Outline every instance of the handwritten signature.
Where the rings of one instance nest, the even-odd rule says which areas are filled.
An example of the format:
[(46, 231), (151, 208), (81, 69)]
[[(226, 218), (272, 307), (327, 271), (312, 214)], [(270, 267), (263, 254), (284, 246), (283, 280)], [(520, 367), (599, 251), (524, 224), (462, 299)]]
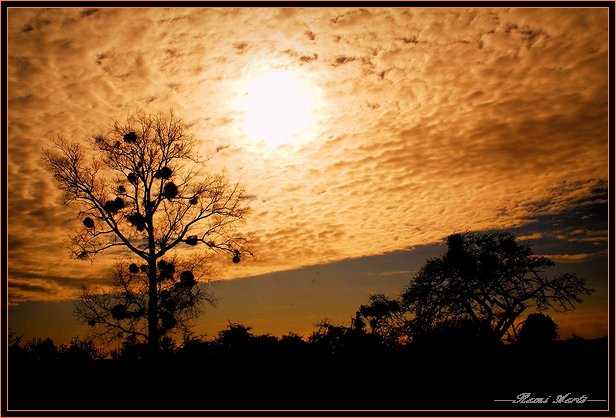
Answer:
[(517, 404), (545, 404), (549, 403), (556, 404), (565, 404), (593, 402), (605, 402), (605, 400), (589, 399), (587, 395), (571, 396), (571, 393), (555, 395), (556, 396), (538, 397), (533, 397), (531, 393), (522, 393), (517, 395), (516, 399), (498, 400), (494, 400), (497, 402), (509, 402)]

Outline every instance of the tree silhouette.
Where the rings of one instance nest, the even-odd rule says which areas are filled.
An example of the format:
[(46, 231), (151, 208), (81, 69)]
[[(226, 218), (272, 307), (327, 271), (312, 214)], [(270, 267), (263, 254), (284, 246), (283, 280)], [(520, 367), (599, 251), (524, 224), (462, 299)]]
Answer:
[[(152, 352), (158, 349), (161, 332), (182, 318), (167, 315), (175, 310), (164, 308), (169, 301), (188, 303), (174, 312), (188, 312), (200, 298), (189, 292), (172, 291), (169, 284), (183, 283), (190, 287), (196, 279), (192, 270), (174, 271), (177, 266), (171, 259), (182, 244), (189, 246), (203, 244), (206, 249), (229, 254), (235, 264), (246, 254), (250, 254), (247, 237), (238, 232), (237, 225), (243, 221), (248, 210), (242, 187), (230, 183), (223, 174), (202, 175), (197, 172), (198, 162), (194, 149), (196, 143), (194, 137), (186, 132), (181, 120), (172, 114), (168, 116), (139, 114), (129, 117), (125, 123), (114, 122), (108, 134), (94, 136), (92, 150), (63, 138), (58, 138), (53, 148), (44, 151), (45, 167), (53, 176), (65, 194), (65, 203), (77, 207), (82, 226), (71, 241), (73, 255), (78, 259), (88, 259), (101, 252), (116, 247), (128, 250), (141, 261), (130, 264), (127, 271), (116, 271), (116, 288), (125, 302), (109, 303), (111, 299), (101, 299), (86, 291), (76, 312), (92, 326), (114, 327), (122, 320), (130, 322), (147, 317), (147, 329), (140, 329), (134, 322), (131, 331), (146, 339)], [(173, 294), (170, 299), (165, 291)]]
[(242, 324), (230, 322), (225, 330), (221, 330), (218, 334), (216, 341), (225, 351), (229, 351), (233, 350), (237, 352), (241, 352), (246, 350), (254, 337), (251, 332), (253, 326), (247, 326)]
[(357, 314), (356, 320), (359, 322), (362, 317), (367, 319), (367, 323), (369, 326), (369, 331), (373, 336), (378, 336), (390, 344), (395, 344), (406, 334), (402, 331), (405, 329), (405, 318), (402, 310), (399, 301), (381, 294), (375, 294), (370, 296), (370, 303), (365, 305), (361, 305)]
[(540, 313), (534, 313), (529, 315), (521, 325), (516, 342), (521, 345), (528, 346), (544, 346), (549, 344), (558, 339), (558, 326), (554, 320), (548, 315)]
[(574, 309), (575, 304), (582, 301), (580, 295), (592, 293), (584, 279), (568, 273), (549, 278), (544, 272), (554, 264), (548, 258), (534, 255), (529, 247), (518, 242), (513, 234), (502, 232), (481, 234), (469, 233), (450, 235), (447, 239), (448, 251), (441, 257), (429, 260), (414, 277), (401, 296), (401, 307), (414, 315), (409, 324), (416, 333), (440, 327), (447, 322), (467, 320), (475, 324), (476, 328), (488, 331), (500, 339), (511, 330), (517, 318), (527, 309), (533, 307), (540, 311), (551, 309), (562, 312)]
[[(134, 344), (140, 340), (148, 340), (148, 296), (149, 278), (147, 264), (138, 265), (134, 263), (129, 264), (120, 262), (116, 264), (113, 274), (113, 290), (105, 291), (83, 288), (80, 299), (75, 303), (75, 315), (84, 323), (94, 327), (93, 334), (97, 339), (109, 341), (125, 339), (130, 339)], [(158, 337), (169, 338), (177, 332), (187, 335), (189, 331), (189, 322), (198, 316), (202, 302), (214, 303), (211, 295), (201, 286), (197, 285), (198, 281), (202, 281), (207, 271), (203, 273), (202, 258), (180, 259), (176, 257), (170, 260), (162, 259), (157, 262)], [(196, 271), (202, 271), (198, 277), (194, 276)]]

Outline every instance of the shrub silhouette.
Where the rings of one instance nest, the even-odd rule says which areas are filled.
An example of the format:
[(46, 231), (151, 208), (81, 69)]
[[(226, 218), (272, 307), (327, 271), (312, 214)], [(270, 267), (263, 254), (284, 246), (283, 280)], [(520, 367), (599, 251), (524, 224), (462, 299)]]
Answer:
[(105, 357), (105, 355), (95, 344), (93, 340), (83, 340), (78, 338), (74, 338), (69, 345), (61, 345), (58, 350), (60, 359), (71, 362), (79, 362), (99, 360)]
[(225, 351), (245, 351), (249, 346), (253, 337), (251, 331), (253, 326), (247, 326), (236, 323), (229, 323), (226, 329), (220, 331), (216, 340), (216, 343), (220, 345)]
[(558, 339), (558, 326), (550, 316), (540, 313), (534, 313), (529, 315), (522, 325), (518, 332), (517, 343), (523, 346), (546, 346), (552, 343)]
[(39, 361), (50, 361), (58, 359), (58, 349), (51, 338), (48, 337), (44, 339), (38, 338), (34, 338), (28, 342), (25, 346), (25, 351), (28, 357), (31, 359)]

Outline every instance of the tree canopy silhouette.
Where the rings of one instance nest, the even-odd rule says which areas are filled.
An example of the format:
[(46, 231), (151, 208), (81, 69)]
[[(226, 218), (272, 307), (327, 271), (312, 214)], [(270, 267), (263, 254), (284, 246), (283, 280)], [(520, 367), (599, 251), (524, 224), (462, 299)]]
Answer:
[[(228, 254), (234, 263), (250, 252), (247, 236), (239, 232), (237, 226), (244, 220), (249, 208), (242, 187), (232, 183), (222, 174), (202, 175), (197, 171), (199, 164), (195, 151), (196, 139), (186, 131), (181, 120), (170, 112), (169, 116), (140, 114), (128, 117), (126, 123), (114, 122), (108, 134), (94, 136), (91, 149), (63, 138), (58, 138), (53, 148), (44, 151), (45, 167), (53, 176), (65, 194), (65, 203), (76, 207), (82, 225), (71, 241), (73, 255), (78, 259), (88, 259), (101, 252), (116, 247), (128, 249), (137, 260), (115, 270), (114, 295), (102, 296), (86, 290), (76, 310), (77, 315), (90, 325), (117, 332), (123, 331), (146, 340), (150, 349), (156, 352), (161, 337), (185, 319), (194, 315), (194, 310), (203, 297), (197, 293), (195, 263), (184, 263), (178, 258), (177, 251), (183, 245), (191, 247), (201, 244), (205, 249)], [(148, 327), (140, 326), (145, 318)]]
[(378, 336), (390, 344), (394, 344), (405, 338), (406, 319), (399, 300), (394, 299), (381, 294), (375, 294), (370, 296), (370, 304), (361, 305), (356, 314), (356, 321), (360, 322), (362, 317), (366, 319), (369, 326), (369, 331), (371, 335)]
[(544, 346), (553, 342), (558, 339), (558, 326), (554, 320), (548, 315), (538, 313), (534, 313), (529, 315), (521, 325), (516, 342), (521, 345), (528, 346)]
[(411, 329), (417, 333), (441, 327), (448, 322), (471, 321), (478, 330), (482, 329), (500, 338), (509, 333), (518, 317), (530, 307), (542, 312), (551, 309), (561, 312), (571, 310), (582, 301), (581, 295), (589, 295), (593, 291), (587, 287), (584, 279), (568, 273), (550, 278), (545, 271), (554, 264), (546, 257), (534, 255), (529, 246), (519, 243), (514, 234), (503, 232), (485, 234), (469, 233), (450, 235), (447, 239), (447, 252), (443, 256), (429, 260), (414, 277), (401, 296), (401, 305), (415, 316), (410, 321)]

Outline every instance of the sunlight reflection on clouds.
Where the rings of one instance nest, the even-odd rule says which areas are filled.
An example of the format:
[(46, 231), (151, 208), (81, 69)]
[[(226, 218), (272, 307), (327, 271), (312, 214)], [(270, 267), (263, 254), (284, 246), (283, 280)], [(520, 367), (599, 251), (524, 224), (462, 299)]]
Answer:
[[(40, 152), (49, 139), (59, 134), (85, 140), (135, 109), (156, 112), (173, 108), (183, 117), (202, 144), (201, 153), (210, 155), (206, 169), (227, 171), (231, 177), (244, 183), (252, 199), (253, 215), (245, 226), (258, 237), (255, 262), (232, 266), (219, 262), (225, 279), (380, 253), (431, 243), (454, 231), (508, 228), (524, 223), (537, 212), (536, 202), (549, 201), (548, 214), (563, 211), (607, 178), (607, 9), (324, 8), (320, 9), (216, 8), (207, 9), (105, 8), (99, 10), (14, 8), (8, 11), (8, 162), (10, 243), (29, 236), (20, 246), (9, 245), (10, 278), (28, 272), (29, 254), (36, 252), (52, 274), (76, 277), (107, 277), (105, 257), (86, 265), (69, 260), (63, 242), (72, 229), (70, 216), (52, 182), (41, 169)], [(231, 105), (246, 68), (264, 59), (283, 68), (308, 74), (322, 94), (309, 135), (297, 143), (282, 144), (276, 152), (246, 141), (241, 126), (242, 114)], [(47, 297), (43, 293), (28, 293), (28, 298)]]

